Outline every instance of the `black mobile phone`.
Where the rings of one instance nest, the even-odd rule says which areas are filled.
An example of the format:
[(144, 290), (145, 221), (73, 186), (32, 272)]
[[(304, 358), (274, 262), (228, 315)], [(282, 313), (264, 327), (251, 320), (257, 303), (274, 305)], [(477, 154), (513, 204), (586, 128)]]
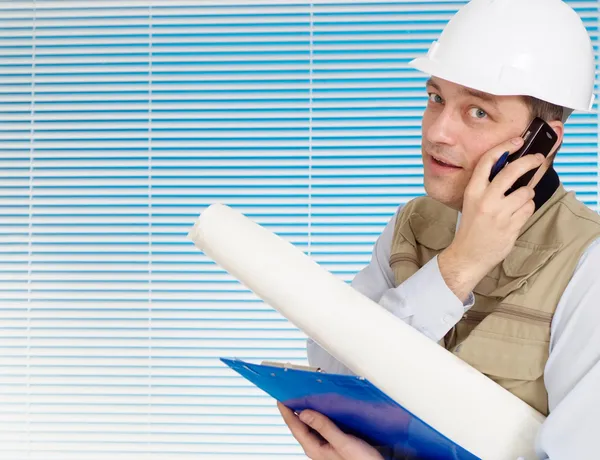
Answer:
[[(512, 154), (507, 156), (503, 164), (499, 161), (494, 167), (491, 172), (489, 180), (492, 181), (504, 166), (528, 154), (536, 154), (540, 153), (547, 157), (550, 153), (555, 145), (557, 140), (557, 134), (545, 121), (540, 118), (536, 117), (527, 128), (522, 135), (524, 142), (523, 146), (517, 151)], [(539, 168), (535, 168), (520, 177), (506, 193), (507, 195), (515, 191), (522, 186), (527, 186)]]

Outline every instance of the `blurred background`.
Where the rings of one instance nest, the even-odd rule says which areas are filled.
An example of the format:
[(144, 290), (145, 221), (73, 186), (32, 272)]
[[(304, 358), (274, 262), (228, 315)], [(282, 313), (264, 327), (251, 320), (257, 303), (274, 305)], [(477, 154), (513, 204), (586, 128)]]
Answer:
[[(186, 235), (200, 213), (213, 202), (226, 203), (299, 247), (346, 282), (369, 261), (373, 243), (398, 206), (423, 193), (420, 153), (420, 119), (426, 103), (425, 77), (406, 67), (409, 59), (426, 52), (447, 21), (464, 2), (436, 1), (158, 1), (30, 1), (0, 1), (0, 459), (299, 459), (306, 458), (282, 422), (272, 400), (218, 361), (218, 356), (306, 363), (304, 335), (194, 248)], [(591, 208), (598, 210), (598, 115), (577, 113), (569, 120), (565, 142), (556, 162), (563, 183)], [(599, 16), (598, 0), (568, 1), (581, 15), (597, 47)]]

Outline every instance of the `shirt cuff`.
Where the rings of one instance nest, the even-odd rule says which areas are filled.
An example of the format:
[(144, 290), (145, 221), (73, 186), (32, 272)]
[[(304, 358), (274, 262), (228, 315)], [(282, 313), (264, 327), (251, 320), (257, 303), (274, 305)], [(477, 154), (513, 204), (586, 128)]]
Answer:
[(437, 342), (443, 338), (451, 328), (455, 326), (461, 319), (466, 310), (472, 307), (475, 301), (473, 293), (470, 293), (464, 304), (447, 286), (441, 274), (436, 256), (418, 271), (399, 286), (386, 292), (379, 303), (398, 317), (407, 321), (415, 328), (433, 340)]

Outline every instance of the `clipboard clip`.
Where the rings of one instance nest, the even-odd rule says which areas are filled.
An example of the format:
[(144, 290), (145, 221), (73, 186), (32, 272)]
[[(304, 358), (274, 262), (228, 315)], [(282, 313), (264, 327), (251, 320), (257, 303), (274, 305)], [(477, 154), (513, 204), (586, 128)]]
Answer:
[(298, 365), (287, 362), (288, 363), (283, 363), (271, 361), (261, 361), (261, 365), (276, 367), (280, 368), (298, 370), (313, 372), (325, 373), (321, 368), (317, 367)]

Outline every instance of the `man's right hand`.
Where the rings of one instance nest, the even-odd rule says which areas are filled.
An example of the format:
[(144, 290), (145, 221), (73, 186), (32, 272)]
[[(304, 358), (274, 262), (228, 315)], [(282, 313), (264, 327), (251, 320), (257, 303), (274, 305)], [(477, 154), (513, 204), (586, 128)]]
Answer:
[(523, 145), (522, 138), (515, 138), (496, 147), (484, 154), (475, 169), (464, 195), (461, 221), (453, 242), (437, 257), (440, 271), (446, 283), (456, 296), (464, 302), (470, 293), (483, 277), (505, 258), (513, 248), (523, 226), (535, 211), (533, 188), (523, 187), (505, 197), (505, 193), (525, 173), (541, 165), (546, 158), (542, 155), (527, 155), (507, 165), (490, 183), (489, 178), (491, 169), (504, 152), (514, 153)]

